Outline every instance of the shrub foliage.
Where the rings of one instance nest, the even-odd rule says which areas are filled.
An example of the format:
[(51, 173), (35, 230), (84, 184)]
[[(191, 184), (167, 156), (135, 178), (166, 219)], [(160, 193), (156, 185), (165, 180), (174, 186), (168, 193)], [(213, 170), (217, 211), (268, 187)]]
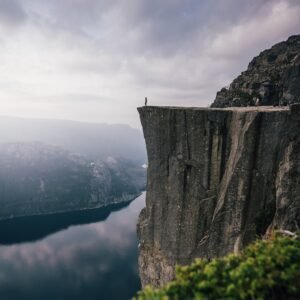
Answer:
[(282, 234), (277, 233), (267, 240), (259, 240), (247, 247), (244, 251), (237, 255), (231, 254), (222, 258), (217, 258), (210, 261), (202, 259), (197, 259), (194, 263), (189, 266), (176, 267), (176, 279), (160, 289), (154, 289), (147, 287), (137, 295), (137, 300), (179, 300), (194, 299), (198, 300), (207, 299), (287, 299), (291, 296), (295, 299), (300, 299), (300, 242), (296, 235), (293, 237), (282, 236)]

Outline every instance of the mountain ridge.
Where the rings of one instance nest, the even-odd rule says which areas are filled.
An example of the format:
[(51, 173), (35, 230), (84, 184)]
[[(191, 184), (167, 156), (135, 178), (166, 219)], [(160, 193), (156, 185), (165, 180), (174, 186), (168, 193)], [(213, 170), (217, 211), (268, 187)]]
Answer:
[(215, 99), (211, 106), (221, 108), (234, 106), (277, 105), (287, 105), (300, 102), (300, 35), (295, 35), (290, 37), (285, 41), (276, 44), (269, 49), (263, 51), (257, 56), (252, 59), (248, 66), (247, 70), (243, 72), (227, 87), (222, 88), (217, 94)]
[(131, 127), (129, 125), (115, 124), (88, 123), (64, 120), (40, 119), (34, 119), (0, 116), (0, 125), (3, 129), (0, 133), (0, 142), (34, 142), (38, 141), (50, 145), (61, 147), (71, 152), (80, 154), (88, 159), (105, 159), (109, 156), (122, 157), (141, 164), (147, 161), (145, 148), (141, 131)]
[(59, 147), (36, 142), (24, 143), (14, 143), (0, 144), (0, 171), (1, 211), (0, 215), (1, 219), (25, 216), (48, 214), (94, 208), (121, 202), (127, 202), (138, 196), (144, 187), (145, 171), (141, 166), (128, 160), (110, 157), (105, 160), (89, 160), (82, 156), (68, 151)]

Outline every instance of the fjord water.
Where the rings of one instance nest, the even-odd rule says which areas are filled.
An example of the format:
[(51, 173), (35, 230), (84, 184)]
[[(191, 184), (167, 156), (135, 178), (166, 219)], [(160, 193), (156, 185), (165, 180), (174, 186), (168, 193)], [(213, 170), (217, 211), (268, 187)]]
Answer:
[(130, 299), (140, 287), (137, 262), (137, 247), (136, 226), (138, 215), (145, 204), (145, 192), (128, 205), (124, 204), (114, 205), (105, 208), (88, 211), (55, 215), (23, 218), (0, 222), (0, 299), (7, 300), (25, 300), (29, 299), (58, 300), (122, 299)]

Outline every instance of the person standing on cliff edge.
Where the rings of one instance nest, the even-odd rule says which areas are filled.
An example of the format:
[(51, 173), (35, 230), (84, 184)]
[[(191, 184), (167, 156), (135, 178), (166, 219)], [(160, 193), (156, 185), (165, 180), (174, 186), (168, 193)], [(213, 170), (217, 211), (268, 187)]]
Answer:
[(145, 106), (147, 106), (147, 97), (145, 97)]

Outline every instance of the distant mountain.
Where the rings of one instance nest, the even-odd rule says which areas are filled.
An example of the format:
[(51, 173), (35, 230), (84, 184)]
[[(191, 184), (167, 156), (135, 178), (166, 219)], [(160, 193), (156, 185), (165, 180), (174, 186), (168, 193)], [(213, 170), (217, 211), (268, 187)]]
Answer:
[(145, 144), (142, 132), (127, 125), (112, 125), (93, 123), (84, 123), (71, 121), (36, 119), (30, 119), (0, 116), (0, 142), (34, 142), (38, 141), (43, 143), (60, 147), (72, 152), (80, 154), (90, 159), (105, 159), (110, 156), (117, 157), (122, 157), (142, 164), (147, 162)]
[(300, 102), (300, 35), (296, 35), (291, 37), (286, 41), (282, 42), (275, 45), (271, 48), (262, 52), (250, 62), (247, 70), (240, 75), (227, 87), (222, 89), (218, 92), (214, 101), (211, 107), (221, 107), (219, 108), (234, 106), (273, 105), (286, 105)]
[(11, 217), (45, 214), (78, 210), (106, 206), (113, 203), (119, 203), (128, 201), (138, 196), (141, 190), (145, 188), (146, 172), (142, 166), (129, 160), (110, 157), (103, 161), (89, 159), (54, 146), (46, 145), (42, 143), (2, 143), (0, 147), (0, 219)]

